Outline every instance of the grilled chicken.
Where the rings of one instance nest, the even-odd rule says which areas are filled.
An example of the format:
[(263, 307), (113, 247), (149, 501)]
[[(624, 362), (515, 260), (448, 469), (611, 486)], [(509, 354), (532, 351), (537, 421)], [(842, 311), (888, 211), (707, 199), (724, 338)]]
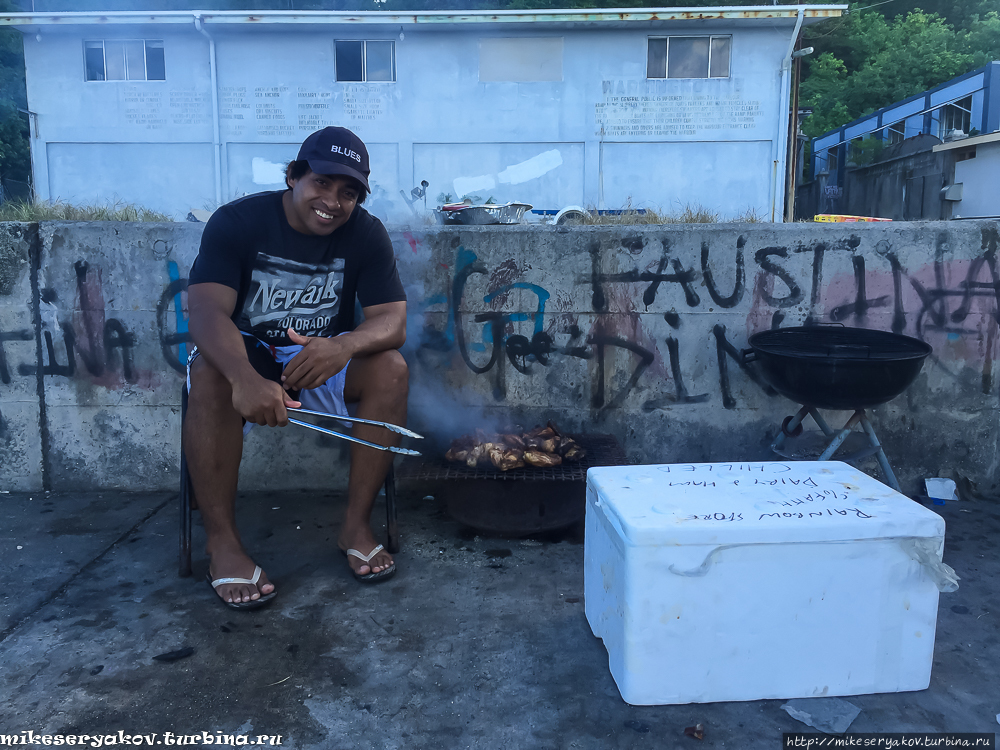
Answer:
[(493, 465), (502, 471), (523, 467), (525, 464), (523, 458), (523, 451), (516, 449), (507, 449), (496, 447), (489, 450), (490, 459)]
[(540, 467), (549, 467), (558, 465), (562, 463), (562, 459), (559, 455), (540, 452), (535, 450), (526, 450), (523, 455), (524, 461), (530, 465)]
[(482, 429), (476, 429), (474, 435), (465, 435), (453, 440), (444, 457), (449, 461), (464, 462), (471, 468), (492, 466), (503, 472), (528, 465), (539, 467), (557, 466), (564, 461), (577, 461), (585, 457), (585, 451), (577, 442), (567, 435), (562, 434), (553, 423), (549, 422), (545, 427), (537, 427), (524, 434), (488, 432)]

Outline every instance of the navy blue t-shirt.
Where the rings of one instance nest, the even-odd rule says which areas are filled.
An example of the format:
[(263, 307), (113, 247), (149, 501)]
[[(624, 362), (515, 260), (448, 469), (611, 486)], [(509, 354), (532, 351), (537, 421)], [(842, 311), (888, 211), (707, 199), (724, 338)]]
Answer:
[(190, 272), (189, 284), (215, 282), (237, 290), (237, 302), (232, 318), (239, 329), (269, 344), (281, 346), (292, 344), (286, 333), (289, 326), (302, 335), (330, 337), (354, 328), (355, 299), (364, 307), (406, 300), (397, 271), (392, 245), (383, 224), (359, 205), (345, 224), (327, 236), (309, 236), (298, 232), (289, 225), (282, 204), (283, 190), (247, 196), (220, 207), (209, 220), (202, 235), (200, 250)]

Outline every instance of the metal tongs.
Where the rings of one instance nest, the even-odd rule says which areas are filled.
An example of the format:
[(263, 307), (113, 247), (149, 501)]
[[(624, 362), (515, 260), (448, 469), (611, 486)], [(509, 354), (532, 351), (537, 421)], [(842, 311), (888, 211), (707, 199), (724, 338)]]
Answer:
[[(364, 424), (381, 427), (399, 435), (423, 440), (423, 436), (402, 427), (388, 423), (347, 416), (342, 416), (304, 409), (286, 407), (286, 411), (338, 420), (343, 422)], [(417, 456), (421, 455), (418, 451), (394, 446), (387, 446), (367, 441), (306, 422), (289, 418), (290, 423), (375, 449), (407, 456)]]

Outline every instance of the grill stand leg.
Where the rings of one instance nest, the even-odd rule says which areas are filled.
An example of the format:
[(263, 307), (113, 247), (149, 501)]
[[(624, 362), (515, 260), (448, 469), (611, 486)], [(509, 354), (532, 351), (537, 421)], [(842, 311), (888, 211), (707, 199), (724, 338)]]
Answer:
[(833, 455), (840, 447), (864, 415), (863, 410), (857, 410), (851, 417), (842, 429), (819, 457), (818, 460), (823, 461), (830, 460)]
[(868, 436), (873, 448), (877, 448), (875, 455), (886, 481), (892, 489), (900, 493), (900, 487), (896, 478), (890, 466), (884, 451), (878, 440), (873, 428), (863, 410), (861, 412), (861, 423), (862, 427)]
[[(810, 415), (826, 436), (834, 438), (819, 456), (817, 460), (824, 461), (830, 460), (858, 424), (867, 436), (870, 448), (858, 454), (852, 454), (853, 458), (874, 455), (879, 465), (886, 483), (899, 493), (900, 487), (883, 449), (868, 418), (864, 409), (856, 410), (839, 433), (833, 430), (815, 408), (804, 406), (784, 424), (771, 446), (773, 451), (780, 452), (788, 437), (796, 434), (806, 415)], [(850, 455), (846, 460), (853, 460)]]
[(787, 423), (783, 425), (778, 435), (773, 442), (771, 447), (774, 452), (780, 452), (784, 444), (787, 437), (795, 433), (798, 429), (805, 417), (810, 411), (809, 407), (803, 406)]

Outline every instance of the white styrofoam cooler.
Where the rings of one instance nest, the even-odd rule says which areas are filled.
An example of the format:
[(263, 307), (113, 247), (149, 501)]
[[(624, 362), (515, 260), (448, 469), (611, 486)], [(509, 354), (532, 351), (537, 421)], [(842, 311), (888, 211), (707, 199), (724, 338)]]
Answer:
[(929, 687), (939, 592), (956, 589), (954, 571), (941, 563), (945, 522), (940, 516), (842, 462), (765, 462), (603, 467), (588, 471), (585, 546), (585, 612), (591, 627), (608, 649), (611, 672), (626, 703), (644, 705), (845, 695), (918, 690)]

